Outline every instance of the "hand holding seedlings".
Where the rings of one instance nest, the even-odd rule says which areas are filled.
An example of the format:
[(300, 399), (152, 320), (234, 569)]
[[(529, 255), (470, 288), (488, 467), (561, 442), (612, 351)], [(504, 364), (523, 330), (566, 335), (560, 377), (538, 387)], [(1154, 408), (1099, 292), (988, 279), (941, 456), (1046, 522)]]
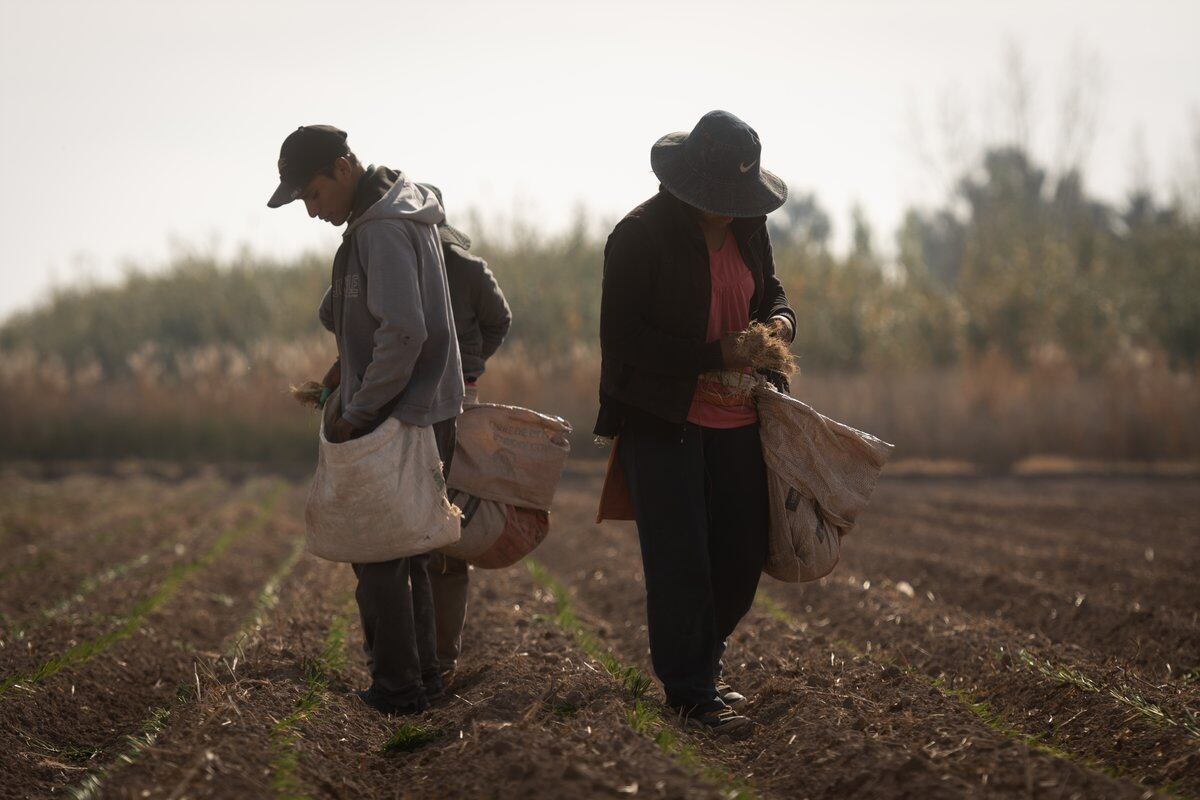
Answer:
[(303, 405), (315, 408), (320, 408), (322, 399), (325, 389), (319, 382), (309, 380), (299, 385), (294, 385), (290, 387), (290, 392), (294, 399)]
[(293, 385), (290, 389), (293, 398), (303, 405), (319, 409), (323, 406), (330, 393), (340, 385), (340, 359), (336, 359), (327, 371), (321, 382), (311, 381), (306, 381), (298, 386)]
[(726, 368), (735, 369), (749, 367), (781, 373), (786, 376), (795, 372), (794, 358), (791, 353), (786, 339), (790, 333), (786, 328), (786, 324), (775, 320), (766, 325), (756, 322), (751, 323), (747, 330), (736, 333), (727, 334), (721, 338), (721, 348)]

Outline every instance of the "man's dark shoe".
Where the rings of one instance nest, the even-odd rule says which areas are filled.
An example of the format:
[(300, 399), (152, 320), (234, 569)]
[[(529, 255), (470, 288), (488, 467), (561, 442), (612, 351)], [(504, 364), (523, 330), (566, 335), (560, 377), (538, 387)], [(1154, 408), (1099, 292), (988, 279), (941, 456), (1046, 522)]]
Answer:
[(718, 695), (728, 706), (734, 706), (742, 703), (746, 701), (746, 696), (733, 689), (726, 681), (718, 681), (715, 688)]
[(441, 698), (445, 693), (445, 685), (440, 677), (425, 682), (424, 686), (426, 699), (431, 702)]
[(387, 716), (413, 715), (421, 713), (428, 708), (429, 704), (427, 699), (423, 696), (414, 702), (403, 705), (395, 705), (378, 694), (372, 689), (355, 691), (354, 694), (367, 706)]
[(750, 719), (737, 713), (722, 702), (718, 701), (702, 706), (680, 707), (673, 709), (679, 714), (683, 727), (698, 729), (714, 736), (740, 738), (750, 733), (752, 724)]

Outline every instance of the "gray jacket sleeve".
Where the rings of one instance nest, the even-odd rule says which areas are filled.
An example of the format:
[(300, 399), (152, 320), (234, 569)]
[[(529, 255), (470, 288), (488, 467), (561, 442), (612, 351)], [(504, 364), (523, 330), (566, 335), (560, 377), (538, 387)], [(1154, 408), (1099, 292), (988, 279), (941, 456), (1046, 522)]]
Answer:
[(332, 304), (332, 287), (326, 289), (326, 291), (320, 304), (318, 315), (321, 323), (330, 333), (334, 332), (334, 322)]
[(512, 317), (511, 312), (501, 288), (486, 263), (481, 261), (480, 265), (481, 269), (477, 287), (478, 294), (475, 308), (482, 339), (481, 357), (486, 360), (492, 356), (503, 342), (511, 325)]
[(368, 312), (379, 323), (374, 335), (372, 357), (358, 390), (350, 400), (343, 417), (357, 428), (367, 427), (375, 418), (379, 410), (398, 395), (407, 385), (427, 335), (419, 276), (419, 264), (414, 245), (402, 225), (389, 219), (363, 225), (356, 234), (357, 248), (366, 276)]

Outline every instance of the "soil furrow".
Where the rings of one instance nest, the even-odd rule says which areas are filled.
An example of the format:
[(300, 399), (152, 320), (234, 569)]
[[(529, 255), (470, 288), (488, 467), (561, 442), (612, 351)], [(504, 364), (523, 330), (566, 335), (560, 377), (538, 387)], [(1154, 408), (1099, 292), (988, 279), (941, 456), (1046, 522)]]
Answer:
[[(1055, 646), (992, 621), (967, 617), (920, 597), (910, 597), (890, 586), (865, 583), (860, 577), (836, 573), (816, 584), (795, 587), (770, 581), (765, 590), (782, 603), (800, 627), (821, 642), (845, 641), (860, 650), (879, 651), (886, 657), (985, 700), (995, 712), (1016, 723), (1026, 734), (1052, 741), (1061, 749), (1124, 769), (1156, 785), (1195, 780), (1200, 760), (1194, 739), (1184, 731), (1154, 723), (1115, 698), (1109, 690), (1127, 696), (1139, 693), (1180, 720), (1189, 720), (1191, 691), (1148, 684), (1119, 666), (1087, 662), (1078, 651)], [(1105, 691), (1090, 692), (1068, 682), (1052, 680), (1021, 661), (1022, 652), (1087, 676)]]
[(885, 480), (881, 481), (870, 512), (873, 516), (892, 508), (922, 509), (933, 521), (950, 516), (961, 521), (973, 520), (1002, 535), (1033, 544), (1052, 541), (1093, 550), (1116, 558), (1139, 558), (1147, 546), (1165, 552), (1188, 553), (1200, 521), (1195, 510), (1200, 506), (1200, 482), (1193, 478), (1161, 478), (1149, 480), (1132, 478), (1086, 479), (1068, 477), (1026, 478), (995, 477), (984, 480)]
[[(201, 685), (201, 671), (196, 669), (195, 692), (191, 683), (183, 688), (172, 705), (153, 709), (136, 734), (126, 737), (127, 745), (114, 759), (94, 768), (80, 781), (61, 788), (76, 800), (92, 800), (104, 793), (114, 794), (111, 784), (119, 781), (151, 745), (155, 744), (172, 723), (177, 727), (187, 723), (180, 721), (204, 694)], [(222, 656), (205, 664), (204, 680), (219, 686), (226, 670), (235, 678), (239, 664), (245, 661), (247, 649), (253, 649), (265, 621), (279, 603), (281, 587), (288, 580), (303, 580), (311, 562), (305, 563), (297, 570), (303, 554), (303, 537), (296, 536), (292, 549), (262, 586), (250, 615), (238, 629), (225, 637)]]
[[(1090, 661), (1076, 648), (1063, 648), (995, 619), (966, 614), (911, 591), (909, 596), (878, 582), (865, 592), (863, 576), (847, 576), (844, 565), (817, 585), (790, 587), (768, 582), (786, 597), (793, 592), (798, 619), (818, 637), (849, 640), (862, 649), (885, 647), (890, 657), (915, 666), (934, 679), (945, 676), (955, 688), (980, 694), (999, 713), (1018, 722), (1023, 733), (1056, 742), (1064, 750), (1129, 771), (1154, 785), (1196, 784), (1200, 756), (1190, 731), (1196, 727), (1195, 701), (1200, 687), (1175, 664), (1172, 684), (1151, 683), (1109, 656)], [(568, 515), (579, 504), (578, 524), (587, 525), (589, 494), (585, 489), (567, 503)], [(1056, 675), (1052, 679), (1026, 663), (1031, 657), (1053, 665)], [(1087, 691), (1071, 680), (1081, 673), (1096, 682), (1100, 691)], [(847, 553), (853, 553), (860, 534), (871, 535), (866, 526), (847, 542)], [(1175, 724), (1160, 724), (1154, 715), (1163, 711)], [(618, 548), (603, 546), (602, 559), (613, 557)]]
[(662, 751), (718, 788), (728, 798), (754, 798), (755, 792), (714, 763), (704, 759), (699, 748), (683, 740), (677, 729), (667, 722), (673, 713), (660, 703), (649, 701), (645, 696), (652, 685), (652, 679), (641, 670), (621, 663), (613, 653), (602, 645), (592, 630), (583, 623), (575, 612), (569, 591), (535, 559), (527, 556), (525, 563), (537, 583), (548, 592), (555, 608), (554, 623), (572, 638), (577, 646), (600, 664), (612, 679), (629, 691), (634, 701), (634, 708), (626, 714), (630, 727), (637, 733), (651, 736)]
[[(849, 640), (818, 634), (805, 640), (855, 658), (873, 660), (880, 668), (881, 674), (894, 676), (897, 669), (959, 702), (989, 726), (1009, 737), (1054, 756), (1074, 760), (1115, 777), (1130, 777), (1168, 794), (1173, 790), (1195, 791), (1198, 744), (1187, 740), (1200, 732), (1190, 720), (1164, 742), (1162, 725), (1147, 725), (1147, 720), (1130, 720), (1131, 714), (1115, 714), (1112, 705), (1099, 698), (1063, 699), (1060, 680), (1056, 687), (1046, 683), (1037, 703), (1016, 704), (995, 686), (987, 687), (988, 695), (977, 694), (980, 688), (944, 675), (931, 675), (895, 658), (895, 652), (867, 641), (865, 653)], [(802, 633), (807, 626), (762, 588), (756, 601), (768, 615), (783, 623), (793, 634)], [(1110, 747), (1097, 735), (1116, 721), (1125, 728)], [(1020, 676), (1005, 676), (1016, 693), (1028, 696), (1032, 692)], [(1075, 737), (1065, 729), (1072, 722), (1086, 738)], [(1018, 657), (1031, 658), (1024, 650)], [(1093, 685), (1090, 692), (1104, 691)], [(1115, 693), (1106, 692), (1109, 698), (1115, 698)]]
[(354, 603), (350, 602), (332, 619), (321, 651), (317, 657), (304, 666), (306, 690), (296, 703), (295, 709), (271, 728), (269, 741), (275, 755), (269, 768), (271, 786), (276, 797), (299, 798), (310, 797), (307, 788), (296, 774), (301, 756), (299, 745), (302, 723), (326, 701), (331, 682), (348, 661), (346, 644), (350, 637), (351, 626), (356, 615)]
[[(231, 537), (220, 553), (185, 574), (174, 573), (119, 630), (121, 634), (103, 642), (104, 648), (63, 664), (72, 668), (43, 678), (31, 686), (16, 683), (0, 703), (0, 770), (13, 777), (13, 785), (25, 788), (22, 797), (50, 784), (71, 783), (96, 764), (104, 764), (127, 745), (127, 737), (158, 709), (170, 708), (182, 687), (195, 682), (199, 674), (195, 654), (219, 651), (223, 638), (249, 613), (263, 585), (263, 573), (287, 555), (294, 540), (294, 523), (282, 527), (271, 522), (264, 506), (258, 514), (259, 525), (226, 531)], [(42, 744), (73, 755), (72, 759), (50, 758)]]
[[(273, 795), (269, 771), (274, 755), (270, 731), (291, 713), (306, 687), (306, 667), (325, 651), (321, 644), (329, 634), (321, 628), (343, 610), (351, 587), (339, 566), (302, 556), (296, 560), (293, 549), (263, 588), (254, 611), (235, 636), (228, 637), (223, 654), (204, 658), (204, 669), (198, 671), (198, 687), (188, 703), (176, 709), (170, 726), (158, 738), (153, 759), (143, 759), (110, 778), (106, 797), (166, 797), (176, 793), (187, 796), (266, 797)], [(232, 763), (248, 763), (247, 775), (227, 769)], [(285, 572), (289, 561), (296, 568)]]
[(205, 522), (187, 530), (197, 535), (183, 550), (186, 557), (181, 559), (172, 551), (162, 554), (160, 570), (147, 572), (142, 578), (113, 586), (111, 595), (97, 598), (91, 607), (101, 609), (101, 613), (60, 619), (56, 623), (43, 626), (27, 636), (24, 630), (17, 631), (17, 637), (5, 647), (4, 680), (0, 684), (0, 698), (15, 684), (43, 680), (63, 668), (86, 660), (136, 632), (141, 624), (157, 607), (171, 598), (191, 574), (206, 567), (258, 523), (264, 512), (256, 511), (257, 517), (249, 517), (250, 510), (240, 501), (234, 500), (213, 514)]
[[(130, 481), (108, 480), (101, 491), (106, 502), (95, 508), (91, 502), (76, 510), (63, 496), (54, 497), (54, 505), (46, 509), (27, 508), (17, 502), (14, 508), (5, 505), (9, 540), (0, 555), (0, 576), (6, 584), (14, 577), (26, 575), (49, 562), (69, 569), (74, 560), (102, 555), (105, 546), (125, 536), (135, 537), (154, 525), (156, 518), (169, 511), (204, 504), (218, 485), (214, 478), (204, 478), (177, 484), (169, 484), (148, 480)], [(6, 605), (22, 593), (0, 594), (0, 601)]]
[[(303, 584), (289, 580), (277, 610), (271, 613), (234, 677), (214, 669), (219, 684), (202, 678), (204, 701), (188, 707), (187, 722), (177, 721), (156, 743), (156, 759), (142, 761), (109, 786), (112, 797), (165, 797), (180, 789), (190, 797), (299, 797), (442, 796), (446, 797), (611, 796), (635, 784), (662, 797), (717, 798), (717, 791), (700, 786), (645, 738), (628, 735), (623, 715), (631, 702), (554, 628), (535, 623), (533, 607), (551, 608), (549, 599), (532, 600), (535, 590), (518, 567), (499, 573), (477, 573), (465, 651), (447, 697), (419, 717), (390, 721), (365, 708), (348, 690), (366, 685), (356, 621), (352, 623), (346, 664), (328, 650), (354, 584), (349, 567), (318, 562)], [(315, 686), (312, 665), (321, 665)]]
[(28, 545), (37, 545), (53, 537), (104, 521), (105, 516), (120, 515), (139, 494), (145, 495), (157, 488), (153, 482), (115, 481), (98, 476), (76, 475), (57, 481), (34, 480), (8, 466), (0, 469), (0, 541), (5, 545), (0, 555), (0, 571), (6, 571), (26, 558)]
[[(1053, 530), (1039, 526), (1029, 529), (1018, 514), (997, 512), (995, 517), (955, 513), (922, 503), (913, 504), (900, 501), (873, 509), (862, 517), (862, 527), (874, 531), (873, 540), (912, 556), (940, 552), (963, 552), (993, 560), (1041, 580), (1053, 581), (1060, 576), (1093, 591), (1111, 591), (1114, 586), (1127, 591), (1156, 591), (1168, 580), (1178, 583), (1180, 597), (1200, 585), (1196, 560), (1188, 548), (1175, 547), (1165, 551), (1155, 549), (1127, 532), (1121, 540), (1102, 539), (1082, 545), (1058, 539)], [(1098, 539), (1105, 534), (1092, 533)]]
[[(128, 474), (33, 481), (11, 472), (1, 486), (0, 614), (20, 622), (26, 638), (0, 637), (1, 672), (41, 679), (10, 683), (0, 700), (0, 798), (67, 795), (86, 798), (471, 796), (833, 797), (1148, 797), (1152, 788), (1200, 797), (1200, 667), (1196, 599), (1200, 482), (1190, 479), (1104, 478), (884, 479), (833, 575), (813, 584), (785, 585), (766, 579), (727, 656), (726, 676), (750, 698), (745, 712), (757, 723), (747, 741), (725, 742), (678, 730), (651, 690), (637, 534), (629, 524), (592, 524), (603, 464), (572, 463), (558, 493), (550, 536), (534, 556), (547, 570), (475, 571), (463, 655), (447, 695), (417, 717), (389, 720), (366, 708), (350, 691), (367, 686), (349, 567), (305, 557), (299, 535), (304, 491), (294, 486), (271, 512), (256, 504), (271, 484), (255, 478), (220, 511), (200, 495), (233, 491), (210, 471), (188, 479), (131, 468)], [(258, 516), (263, 527), (233, 535)]]
[[(746, 621), (731, 656), (741, 663), (728, 665), (731, 678), (756, 693), (749, 712), (760, 724), (751, 742), (735, 749), (734, 764), (771, 779), (754, 784), (765, 792), (830, 796), (847, 790), (960, 795), (984, 784), (997, 795), (1025, 794), (1026, 785), (1010, 782), (1028, 766), (1055, 796), (1139, 796), (1144, 790), (1091, 769), (1035, 750), (986, 725), (962, 705), (897, 670), (899, 684), (881, 680), (881, 668), (867, 659), (848, 659), (794, 637), (782, 648), (778, 640), (789, 641), (787, 631), (772, 631), (768, 617)], [(584, 605), (607, 620), (617, 647), (645, 664), (644, 600), (635, 534), (627, 525), (572, 529), (571, 536), (586, 536), (591, 553), (565, 544), (566, 536), (544, 544), (542, 558), (566, 577)], [(598, 560), (594, 556), (612, 551), (626, 553), (622, 558)], [(807, 762), (810, 766), (802, 771), (794, 765)]]
[[(38, 574), (39, 582), (27, 590), (24, 601), (14, 604), (14, 610), (0, 638), (6, 647), (24, 648), (28, 655), (54, 647), (54, 642), (79, 637), (71, 628), (83, 628), (100, 623), (96, 609), (109, 609), (132, 603), (131, 599), (142, 595), (157, 577), (208, 547), (206, 536), (215, 537), (220, 529), (221, 514), (236, 506), (232, 491), (225, 491), (220, 498), (214, 495), (205, 505), (184, 513), (164, 515), (145, 538), (111, 544), (102, 555), (88, 558), (90, 573), (73, 584), (69, 583), (82, 569), (47, 568)], [(51, 623), (59, 626), (58, 630), (42, 630)]]
[(1151, 676), (1164, 677), (1166, 663), (1189, 668), (1200, 663), (1200, 624), (1181, 610), (1163, 603), (1188, 603), (1179, 595), (1132, 597), (1122, 597), (1119, 604), (1111, 601), (1107, 593), (1085, 595), (1070, 584), (1053, 587), (1035, 579), (997, 569), (995, 564), (983, 559), (972, 561), (935, 554), (913, 555), (873, 543), (875, 537), (863, 536), (863, 541), (846, 540), (844, 568), (877, 583), (883, 578), (908, 582), (920, 596), (930, 591), (938, 601), (979, 616), (994, 616), (1021, 630), (1039, 633), (1055, 643), (1080, 645), (1100, 658), (1102, 653), (1142, 668)]

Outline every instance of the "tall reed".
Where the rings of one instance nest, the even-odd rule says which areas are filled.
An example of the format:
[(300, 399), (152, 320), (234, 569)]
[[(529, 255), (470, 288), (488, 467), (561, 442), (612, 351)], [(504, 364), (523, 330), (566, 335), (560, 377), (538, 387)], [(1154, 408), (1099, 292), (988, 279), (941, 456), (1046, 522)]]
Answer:
[[(807, 370), (793, 381), (792, 393), (828, 415), (897, 444), (897, 458), (956, 459), (1000, 468), (1027, 456), (1050, 455), (1089, 459), (1200, 459), (1200, 388), (1195, 371), (1172, 370), (1163, 359), (1144, 354), (1114, 361), (1098, 372), (1084, 373), (1049, 355), (1021, 368), (996, 353), (953, 367), (861, 372)], [(297, 405), (288, 392), (291, 385), (322, 376), (334, 357), (328, 335), (295, 340), (263, 342), (249, 348), (211, 347), (168, 355), (148, 345), (131, 356), (120, 377), (110, 377), (94, 363), (68, 369), (61, 360), (22, 351), (0, 354), (0, 459), (159, 458), (185, 461), (237, 460), (302, 463), (315, 457), (316, 414)], [(554, 358), (507, 346), (489, 364), (480, 386), (483, 401), (521, 405), (566, 418), (574, 426), (575, 457), (603, 457), (589, 436), (597, 408), (599, 360), (593, 349), (577, 346)]]

